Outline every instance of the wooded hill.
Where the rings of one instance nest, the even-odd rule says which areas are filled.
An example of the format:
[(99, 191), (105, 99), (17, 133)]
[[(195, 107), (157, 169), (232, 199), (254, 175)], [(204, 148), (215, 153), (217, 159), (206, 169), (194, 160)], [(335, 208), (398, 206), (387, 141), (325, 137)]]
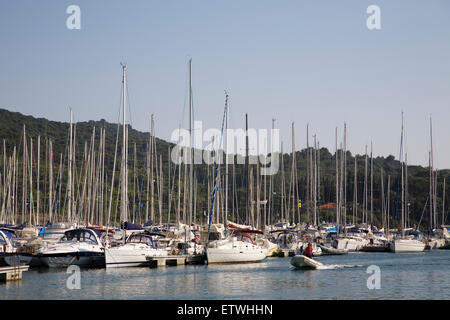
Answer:
[[(281, 208), (282, 198), (282, 169), (273, 178), (273, 200), (269, 195), (269, 177), (257, 176), (258, 165), (248, 165), (253, 178), (248, 178), (245, 164), (238, 164), (228, 168), (229, 176), (228, 218), (239, 223), (251, 222), (250, 207), (247, 208), (248, 181), (253, 183), (254, 222), (259, 221), (259, 227), (273, 207), (272, 221), (276, 223), (281, 217), (281, 212), (289, 212), (290, 220), (312, 222), (313, 203), (307, 199), (307, 149), (295, 152), (297, 175), (294, 186), (290, 184), (292, 167), (292, 155), (287, 153), (283, 154), (283, 162), (285, 189), (285, 207)], [(17, 212), (28, 212), (22, 208), (22, 191), (23, 133), (25, 124), (27, 143), (27, 154), (30, 155), (30, 139), (33, 139), (33, 179), (36, 180), (37, 139), (39, 135), (41, 140), (40, 153), (40, 203), (41, 212), (48, 213), (48, 140), (53, 142), (53, 164), (55, 172), (59, 171), (60, 162), (62, 158), (62, 170), (61, 188), (56, 191), (56, 220), (64, 220), (69, 128), (69, 123), (57, 122), (0, 109), (0, 127), (1, 156), (0, 170), (1, 176), (1, 187), (5, 188), (5, 172), (15, 145), (17, 154), (18, 168), (16, 175), (19, 201)], [(168, 184), (169, 170), (169, 149), (174, 148), (173, 144), (156, 138), (156, 156), (154, 160), (155, 176), (162, 164), (162, 195), (155, 195), (153, 220), (167, 222), (169, 206), (169, 190), (171, 191), (170, 222), (175, 222), (178, 210), (178, 197), (180, 193), (180, 219), (187, 218), (189, 197), (184, 195), (185, 186), (190, 184), (184, 182), (185, 172), (189, 178), (189, 171), (170, 162), (170, 189)], [(147, 157), (149, 138), (149, 132), (141, 132), (129, 127), (129, 156), (128, 160), (129, 176), (128, 188), (130, 220), (140, 223), (144, 222), (146, 216), (147, 194)], [(118, 125), (102, 121), (77, 122), (75, 129), (75, 184), (83, 181), (81, 168), (86, 151), (90, 149), (91, 139), (95, 127), (94, 151), (99, 144), (100, 129), (105, 129), (106, 136), (105, 169), (105, 195), (109, 193)], [(381, 227), (381, 168), (384, 176), (384, 190), (387, 190), (387, 178), (390, 174), (390, 184), (389, 223), (390, 227), (397, 227), (401, 218), (400, 199), (400, 163), (391, 155), (373, 158), (373, 222)], [(429, 168), (410, 165), (407, 167), (408, 179), (409, 226), (420, 225), (421, 230), (428, 230), (430, 217), (429, 200)], [(335, 154), (330, 153), (325, 147), (317, 151), (319, 184), (317, 200), (317, 208), (324, 204), (336, 202), (336, 163)], [(195, 184), (194, 182), (196, 222), (205, 222), (209, 212), (215, 169), (213, 165), (200, 164), (194, 166)], [(353, 223), (354, 175), (354, 155), (347, 151), (346, 158), (346, 181), (347, 223)], [(356, 154), (357, 166), (357, 215), (354, 222), (360, 222), (363, 208), (366, 156)], [(122, 128), (119, 128), (119, 140), (111, 218), (116, 224), (120, 220), (117, 212), (120, 208), (118, 196)], [(442, 211), (443, 179), (449, 175), (449, 170), (439, 170), (436, 174), (437, 178), (436, 193), (437, 225), (442, 223)], [(335, 222), (336, 209), (328, 209), (318, 209), (319, 221)], [(369, 222), (371, 217), (370, 178), (370, 157), (367, 158), (367, 203)], [(223, 189), (225, 168), (221, 165), (221, 186), (219, 193), (219, 212), (223, 212), (224, 193)], [(256, 211), (257, 195), (257, 181), (260, 189), (259, 200), (270, 200), (266, 205), (260, 204), (259, 220)], [(104, 197), (105, 205), (99, 215), (106, 217), (108, 197)], [(298, 199), (292, 199), (288, 192), (293, 189), (298, 189)], [(303, 202), (297, 216), (297, 201)], [(444, 221), (447, 222), (448, 209), (444, 209)], [(33, 190), (35, 208), (37, 199), (36, 190)], [(1, 189), (1, 202), (5, 200), (3, 189)], [(159, 198), (161, 198), (162, 212), (159, 212)], [(219, 214), (214, 221), (223, 221)], [(155, 185), (155, 194), (160, 190)], [(54, 184), (58, 185), (56, 174)], [(182, 175), (179, 180), (179, 170)]]

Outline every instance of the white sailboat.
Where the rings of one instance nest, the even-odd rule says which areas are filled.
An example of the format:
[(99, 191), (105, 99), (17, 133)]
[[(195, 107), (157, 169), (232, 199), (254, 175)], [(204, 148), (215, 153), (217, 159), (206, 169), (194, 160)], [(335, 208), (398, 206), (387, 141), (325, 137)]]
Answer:
[(412, 252), (423, 252), (425, 248), (425, 243), (422, 241), (414, 239), (396, 239), (398, 240), (394, 240), (391, 244), (391, 251), (395, 253)]
[[(238, 229), (231, 231), (225, 239), (209, 242), (210, 231), (211, 227), (214, 208), (215, 195), (218, 190), (217, 181), (220, 165), (220, 161), (217, 161), (211, 209), (209, 217), (208, 232), (207, 238), (206, 253), (208, 264), (215, 263), (234, 263), (255, 262), (259, 262), (266, 258), (268, 248), (257, 244), (254, 240), (251, 234), (263, 234), (263, 232), (249, 229)], [(228, 93), (226, 96), (224, 111), (222, 122), (222, 127), (219, 148), (219, 151), (222, 146), (224, 126), (226, 115), (228, 111)]]
[(402, 211), (401, 222), (401, 237), (393, 240), (390, 245), (390, 250), (395, 253), (414, 252), (422, 252), (425, 248), (425, 244), (423, 240), (418, 237), (418, 232), (414, 235), (407, 237), (405, 235), (405, 231), (406, 227), (405, 222), (405, 207), (404, 174), (404, 170), (405, 164), (403, 159), (404, 139), (403, 114), (402, 112), (402, 125), (401, 136), (400, 153), (401, 175), (401, 189), (402, 187), (401, 196), (401, 207)]
[(206, 250), (208, 264), (217, 263), (235, 263), (256, 262), (260, 262), (267, 256), (268, 248), (258, 245), (250, 234), (264, 234), (260, 231), (254, 230), (248, 230), (239, 229), (234, 231), (225, 239), (212, 241), (208, 246)]

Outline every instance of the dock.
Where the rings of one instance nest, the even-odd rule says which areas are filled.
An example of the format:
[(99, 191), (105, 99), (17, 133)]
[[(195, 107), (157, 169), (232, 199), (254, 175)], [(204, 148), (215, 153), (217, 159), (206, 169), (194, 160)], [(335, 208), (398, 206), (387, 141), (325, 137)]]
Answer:
[(187, 255), (175, 255), (171, 256), (167, 256), (151, 257), (147, 257), (148, 262), (149, 260), (150, 268), (162, 267), (167, 266), (172, 266), (185, 265), (188, 257)]
[(295, 256), (295, 251), (293, 250), (284, 249), (280, 249), (278, 253), (278, 257), (291, 257)]
[(26, 266), (16, 266), (0, 267), (0, 282), (3, 282), (17, 280), (21, 280), (22, 278), (22, 274), (23, 272), (28, 270), (29, 266), (25, 265)]

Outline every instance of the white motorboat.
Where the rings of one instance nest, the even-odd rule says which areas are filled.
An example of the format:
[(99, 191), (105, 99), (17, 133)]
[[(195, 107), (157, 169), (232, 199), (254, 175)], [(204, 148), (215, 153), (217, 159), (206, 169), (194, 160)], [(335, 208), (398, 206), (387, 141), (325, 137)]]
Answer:
[(128, 267), (139, 267), (150, 266), (147, 257), (163, 256), (167, 256), (167, 250), (162, 248), (158, 248), (154, 237), (164, 237), (164, 235), (157, 233), (144, 232), (142, 233), (135, 233), (129, 236), (125, 244), (114, 247), (106, 248), (105, 251), (105, 260), (107, 268)]
[(76, 265), (90, 267), (103, 267), (105, 264), (105, 257), (104, 248), (99, 237), (102, 235), (98, 231), (86, 228), (79, 228), (66, 231), (61, 239), (57, 243), (45, 246), (41, 248), (37, 251), (37, 255), (44, 265), (48, 267), (66, 267), (70, 265)]
[(316, 269), (321, 266), (323, 266), (324, 265), (320, 262), (315, 260), (307, 257), (303, 255), (295, 255), (291, 260), (290, 264), (297, 268)]
[(207, 247), (206, 252), (208, 264), (217, 263), (235, 263), (258, 262), (262, 261), (266, 257), (268, 249), (256, 243), (250, 234), (264, 234), (260, 231), (239, 229), (234, 231), (225, 239), (212, 241)]
[(414, 252), (420, 252), (424, 251), (425, 247), (425, 243), (422, 241), (414, 239), (397, 239), (392, 242), (391, 241), (390, 247), (391, 251), (395, 253)]
[(17, 249), (14, 245), (12, 238), (13, 238), (13, 234), (5, 230), (0, 230), (0, 265), (18, 266), (23, 265), (28, 265), (31, 261), (31, 257), (23, 256), (17, 253)]
[(340, 238), (334, 240), (332, 245), (335, 249), (344, 250), (348, 250), (349, 252), (358, 251), (362, 249), (363, 247), (369, 243), (367, 240), (359, 237), (351, 236), (346, 236), (348, 237)]
[(348, 254), (348, 250), (346, 249), (338, 249), (331, 247), (323, 245), (319, 245), (319, 246), (322, 250), (322, 254), (325, 255), (339, 255)]

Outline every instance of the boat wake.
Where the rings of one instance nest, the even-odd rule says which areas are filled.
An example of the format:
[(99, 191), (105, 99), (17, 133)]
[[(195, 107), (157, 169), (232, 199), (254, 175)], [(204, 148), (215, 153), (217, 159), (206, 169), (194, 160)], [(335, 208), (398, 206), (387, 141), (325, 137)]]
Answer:
[(339, 269), (344, 268), (353, 268), (362, 267), (362, 265), (341, 265), (333, 264), (331, 265), (322, 265), (317, 267), (316, 269), (319, 270)]

